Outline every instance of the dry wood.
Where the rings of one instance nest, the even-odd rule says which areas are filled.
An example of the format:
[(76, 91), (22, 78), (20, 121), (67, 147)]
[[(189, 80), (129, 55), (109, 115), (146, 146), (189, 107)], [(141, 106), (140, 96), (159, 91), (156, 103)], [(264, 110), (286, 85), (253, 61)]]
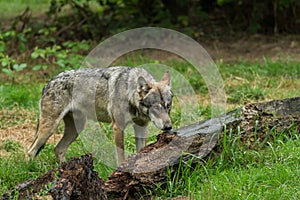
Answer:
[[(77, 199), (85, 199), (80, 196), (89, 194), (92, 199), (104, 199), (108, 197), (110, 199), (134, 199), (138, 193), (142, 193), (145, 187), (149, 189), (153, 188), (156, 184), (163, 183), (166, 179), (169, 167), (175, 169), (181, 161), (185, 161), (192, 158), (194, 162), (198, 162), (206, 158), (218, 145), (219, 139), (224, 132), (224, 126), (227, 129), (239, 127), (241, 140), (251, 142), (254, 138), (262, 140), (271, 139), (270, 132), (275, 129), (283, 131), (293, 127), (300, 131), (300, 97), (286, 99), (271, 101), (269, 102), (249, 104), (221, 116), (187, 126), (179, 129), (172, 133), (163, 133), (157, 136), (157, 141), (143, 148), (139, 153), (131, 155), (120, 167), (111, 174), (105, 183), (96, 176), (93, 170), (92, 161), (86, 162), (87, 158), (83, 157), (79, 159), (83, 162), (82, 167), (86, 171), (91, 171), (86, 174), (94, 174), (85, 176), (82, 175), (78, 176), (79, 171), (75, 168), (69, 167), (67, 173), (64, 167), (60, 168), (60, 173), (57, 178), (53, 181), (54, 186), (50, 193), (55, 198), (59, 193), (61, 197), (69, 193), (73, 193), (77, 195)], [(75, 192), (80, 191), (77, 187), (83, 188), (85, 185), (93, 189), (100, 188), (105, 192), (92, 194), (92, 192), (87, 193)], [(89, 183), (85, 184), (73, 183), (77, 181)], [(62, 185), (71, 185), (68, 190)], [(76, 163), (80, 165), (80, 161), (77, 162), (73, 161), (73, 165)], [(35, 183), (39, 183), (38, 178)], [(85, 192), (90, 191), (86, 188)], [(64, 177), (62, 174), (68, 174)]]

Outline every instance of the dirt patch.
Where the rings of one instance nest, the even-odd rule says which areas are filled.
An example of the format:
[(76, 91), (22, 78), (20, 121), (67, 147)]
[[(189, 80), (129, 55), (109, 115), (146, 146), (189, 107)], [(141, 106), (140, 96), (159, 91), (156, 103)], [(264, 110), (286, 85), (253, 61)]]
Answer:
[[(1, 121), (0, 128), (0, 148), (5, 141), (13, 141), (19, 143), (25, 151), (27, 150), (30, 145), (33, 141), (35, 136), (37, 124), (38, 123), (36, 118), (37, 114), (33, 111), (23, 109), (19, 108), (17, 108), (10, 110), (0, 110), (0, 117)], [(51, 136), (47, 143), (57, 143), (61, 138), (63, 134), (56, 133)], [(0, 149), (0, 156), (6, 156), (10, 154), (4, 149)]]
[(281, 60), (286, 60), (288, 57), (292, 60), (296, 61), (300, 61), (300, 35), (279, 35), (275, 36), (259, 35), (246, 35), (248, 36), (236, 37), (228, 37), (208, 39), (200, 38), (199, 42), (208, 52), (215, 61), (235, 62), (240, 61), (246, 60), (252, 62), (257, 61), (261, 61), (265, 58), (271, 59), (272, 61)]
[[(17, 108), (10, 110), (1, 110), (0, 113), (1, 119), (0, 140), (0, 146), (3, 142), (8, 141), (15, 141), (21, 144), (21, 145), (25, 150), (33, 140), (35, 131), (36, 129), (36, 123), (34, 119), (35, 113), (31, 111), (23, 109)], [(5, 155), (5, 151), (1, 151), (1, 155)]]

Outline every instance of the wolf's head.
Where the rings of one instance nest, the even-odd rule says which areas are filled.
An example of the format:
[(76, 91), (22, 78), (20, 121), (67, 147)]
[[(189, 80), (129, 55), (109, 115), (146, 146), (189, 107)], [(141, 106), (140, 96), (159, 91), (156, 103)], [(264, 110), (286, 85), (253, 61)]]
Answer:
[(138, 81), (139, 105), (139, 109), (141, 110), (143, 114), (147, 115), (156, 126), (158, 128), (162, 130), (168, 130), (172, 129), (172, 124), (170, 118), (170, 112), (172, 104), (171, 80), (170, 71), (167, 71), (159, 82), (152, 82), (150, 83), (146, 81), (144, 77), (138, 77)]

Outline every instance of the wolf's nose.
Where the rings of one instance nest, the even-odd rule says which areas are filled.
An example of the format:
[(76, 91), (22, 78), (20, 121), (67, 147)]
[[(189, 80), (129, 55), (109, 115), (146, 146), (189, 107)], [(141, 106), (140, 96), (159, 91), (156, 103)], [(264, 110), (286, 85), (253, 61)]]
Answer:
[(164, 124), (163, 130), (167, 131), (165, 130), (171, 130), (172, 128), (172, 124), (171, 123), (168, 123)]

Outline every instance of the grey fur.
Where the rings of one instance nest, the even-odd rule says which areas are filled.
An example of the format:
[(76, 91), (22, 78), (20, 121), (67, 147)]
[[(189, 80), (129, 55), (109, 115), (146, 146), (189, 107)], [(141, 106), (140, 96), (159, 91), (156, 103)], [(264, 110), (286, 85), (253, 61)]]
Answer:
[(102, 122), (110, 122), (112, 123), (117, 149), (118, 165), (125, 159), (124, 150), (124, 130), (129, 123), (133, 123), (136, 140), (136, 147), (138, 151), (145, 145), (147, 136), (147, 125), (150, 120), (160, 129), (167, 130), (173, 128), (169, 117), (172, 101), (171, 87), (170, 80), (170, 73), (166, 72), (160, 82), (155, 81), (153, 77), (148, 72), (141, 68), (121, 67), (112, 67), (108, 68), (92, 68), (72, 70), (61, 73), (52, 79), (43, 89), (40, 104), (40, 111), (39, 124), (35, 139), (28, 152), (28, 158), (34, 158), (41, 148), (56, 129), (62, 119), (65, 124), (64, 136), (55, 148), (55, 152), (56, 156), (60, 162), (65, 161), (65, 154), (68, 147), (77, 137), (84, 127), (87, 118)]

